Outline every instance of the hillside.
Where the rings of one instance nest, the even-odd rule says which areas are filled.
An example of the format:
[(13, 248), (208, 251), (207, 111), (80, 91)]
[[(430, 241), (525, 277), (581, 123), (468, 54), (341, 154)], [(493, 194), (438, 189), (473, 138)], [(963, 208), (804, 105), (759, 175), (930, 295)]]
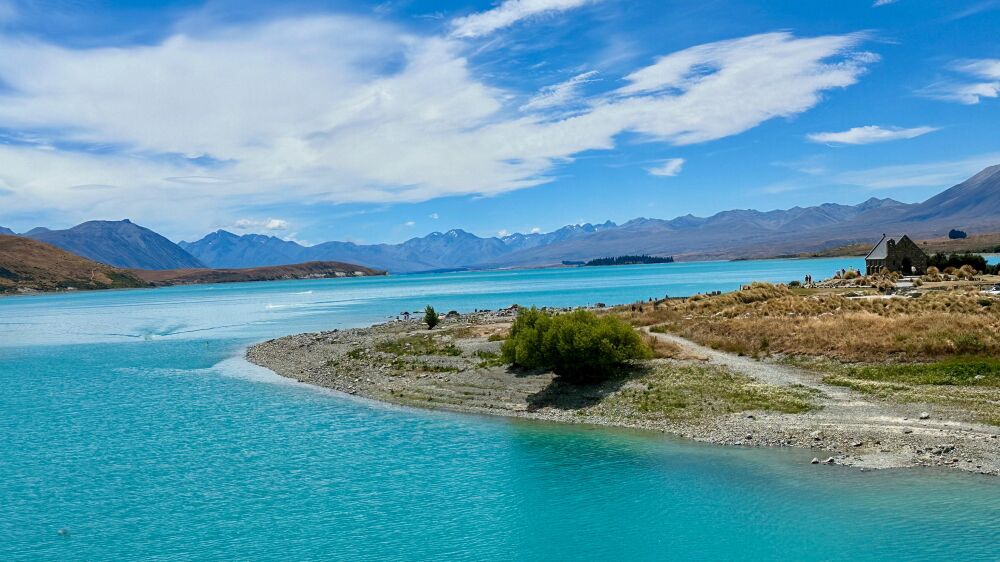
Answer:
[(168, 270), (131, 270), (130, 272), (149, 284), (157, 286), (264, 281), (372, 276), (385, 275), (385, 272), (351, 264), (336, 262), (309, 262), (300, 264), (240, 269), (190, 269)]
[(146, 283), (129, 272), (91, 261), (41, 242), (17, 236), (0, 235), (0, 293), (9, 293), (79, 289), (83, 290), (98, 289), (144, 287)]
[(65, 230), (34, 229), (23, 236), (47, 243), (86, 258), (120, 268), (157, 269), (196, 268), (205, 266), (184, 250), (166, 238), (146, 228), (134, 224), (127, 219), (120, 221), (90, 221)]

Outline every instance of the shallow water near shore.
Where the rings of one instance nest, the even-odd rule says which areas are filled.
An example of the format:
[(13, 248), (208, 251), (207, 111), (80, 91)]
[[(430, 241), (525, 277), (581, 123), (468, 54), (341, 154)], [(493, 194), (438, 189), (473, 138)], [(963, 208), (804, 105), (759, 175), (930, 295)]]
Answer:
[(858, 265), (858, 260), (830, 259), (445, 274), (188, 287), (0, 299), (0, 558), (29, 560), (204, 559), (674, 559), (996, 559), (1000, 537), (1000, 484), (995, 478), (930, 470), (865, 471), (808, 464), (811, 451), (726, 448), (699, 444), (653, 434), (418, 411), (369, 403), (291, 383), (239, 359), (240, 350), (252, 341), (298, 332), (366, 325), (431, 303), (442, 311), (526, 304), (569, 306), (730, 289), (752, 280), (787, 281)]

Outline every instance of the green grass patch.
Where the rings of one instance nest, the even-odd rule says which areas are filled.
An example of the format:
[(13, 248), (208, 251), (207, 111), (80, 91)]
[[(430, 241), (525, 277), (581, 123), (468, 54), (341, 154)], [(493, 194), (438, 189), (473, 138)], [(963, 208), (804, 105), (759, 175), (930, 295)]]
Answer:
[(633, 403), (637, 411), (648, 414), (659, 414), (672, 419), (695, 419), (730, 413), (757, 410), (787, 413), (803, 413), (817, 408), (812, 399), (816, 391), (802, 387), (785, 387), (762, 384), (747, 377), (718, 368), (691, 366), (659, 370), (645, 381), (647, 390), (630, 390), (623, 393), (622, 398)]
[(480, 350), (475, 352), (475, 356), (480, 359), (478, 366), (480, 368), (487, 368), (500, 366), (505, 364), (500, 354), (493, 352)]
[(829, 376), (831, 385), (851, 379), (889, 383), (899, 383), (913, 385), (985, 386), (1000, 387), (1000, 359), (990, 358), (955, 358), (932, 363), (871, 365), (845, 368), (843, 373)]

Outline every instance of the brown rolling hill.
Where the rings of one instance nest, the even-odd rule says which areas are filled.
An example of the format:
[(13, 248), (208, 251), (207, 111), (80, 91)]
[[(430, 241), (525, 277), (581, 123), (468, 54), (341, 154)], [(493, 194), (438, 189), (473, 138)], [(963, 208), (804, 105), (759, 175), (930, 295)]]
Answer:
[(24, 293), (67, 290), (84, 290), (146, 287), (147, 283), (139, 278), (134, 273), (89, 260), (42, 242), (18, 236), (0, 235), (0, 293)]
[(237, 269), (186, 269), (164, 270), (129, 270), (132, 274), (153, 286), (264, 281), (371, 276), (385, 275), (386, 272), (348, 263), (315, 261), (298, 264)]

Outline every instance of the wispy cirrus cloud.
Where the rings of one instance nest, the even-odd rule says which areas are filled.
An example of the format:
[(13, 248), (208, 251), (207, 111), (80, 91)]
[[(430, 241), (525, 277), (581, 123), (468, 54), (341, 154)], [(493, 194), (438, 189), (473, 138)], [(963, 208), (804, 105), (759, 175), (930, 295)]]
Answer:
[(873, 126), (862, 126), (852, 128), (845, 131), (814, 133), (807, 135), (808, 140), (819, 143), (860, 145), (914, 138), (939, 130), (935, 127), (925, 126), (909, 128)]
[(853, 185), (875, 190), (926, 187), (949, 187), (966, 179), (985, 168), (1000, 163), (1000, 153), (988, 153), (967, 158), (916, 164), (884, 166), (840, 173), (833, 178), (837, 184)]
[(872, 6), (875, 7), (880, 7), (896, 3), (899, 0), (875, 0)]
[(596, 80), (597, 71), (589, 71), (575, 76), (564, 82), (544, 88), (526, 103), (520, 107), (520, 111), (534, 111), (547, 109), (555, 107), (564, 107), (578, 100), (580, 88), (585, 84)]
[(681, 158), (664, 159), (659, 165), (651, 168), (647, 168), (648, 173), (655, 176), (668, 177), (676, 176), (680, 173), (685, 162), (685, 159)]
[(969, 105), (977, 104), (984, 98), (997, 98), (1000, 94), (1000, 59), (978, 59), (955, 62), (949, 68), (956, 73), (961, 74), (961, 78), (950, 79), (938, 82), (919, 90), (918, 94), (931, 98), (962, 103)]
[(451, 35), (458, 38), (473, 38), (485, 36), (497, 31), (511, 26), (520, 21), (545, 15), (549, 15), (577, 8), (597, 0), (505, 0), (496, 7), (490, 10), (454, 19), (451, 23)]

